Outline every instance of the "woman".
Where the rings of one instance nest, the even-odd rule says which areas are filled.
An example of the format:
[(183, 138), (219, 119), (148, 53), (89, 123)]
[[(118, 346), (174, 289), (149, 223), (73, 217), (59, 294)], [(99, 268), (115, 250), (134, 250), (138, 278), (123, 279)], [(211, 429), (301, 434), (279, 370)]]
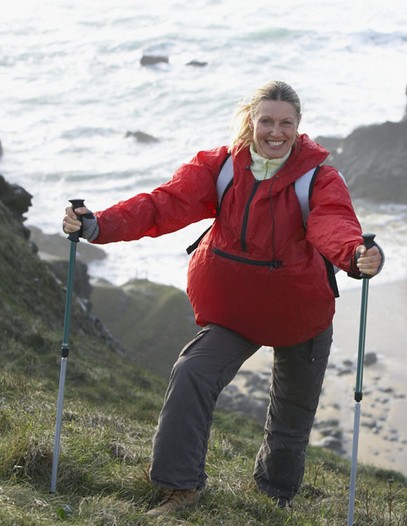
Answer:
[[(87, 208), (67, 208), (62, 227), (67, 234), (83, 228), (81, 235), (95, 244), (160, 236), (205, 218), (216, 217), (212, 227), (201, 241), (189, 264), (187, 290), (198, 324), (204, 328), (182, 351), (172, 371), (153, 446), (150, 476), (153, 483), (167, 490), (165, 500), (147, 515), (158, 516), (194, 504), (205, 484), (205, 461), (213, 411), (220, 392), (232, 380), (243, 363), (263, 345), (274, 347), (273, 378), (264, 438), (256, 459), (254, 477), (258, 487), (284, 508), (299, 490), (304, 471), (305, 452), (318, 403), (331, 345), (335, 297), (328, 278), (326, 260), (355, 277), (377, 275), (384, 261), (378, 246), (366, 250), (346, 185), (336, 169), (326, 165), (320, 167), (313, 186), (306, 229), (293, 182), (326, 160), (329, 152), (298, 131), (301, 118), (300, 101), (295, 91), (284, 82), (274, 81), (257, 90), (250, 102), (240, 108), (240, 126), (232, 145), (200, 152), (187, 164), (182, 165), (170, 180), (150, 193), (141, 194), (96, 214), (92, 219), (82, 217), (83, 225), (77, 217), (89, 212)], [(219, 214), (216, 184), (222, 165), (230, 153), (233, 161), (233, 182), (223, 196)]]

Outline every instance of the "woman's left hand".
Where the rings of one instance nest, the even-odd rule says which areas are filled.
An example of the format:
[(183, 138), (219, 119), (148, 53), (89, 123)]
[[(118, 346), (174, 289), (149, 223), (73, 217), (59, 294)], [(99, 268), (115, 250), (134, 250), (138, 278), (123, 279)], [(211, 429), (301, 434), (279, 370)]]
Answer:
[(360, 245), (356, 248), (356, 252), (358, 255), (356, 264), (360, 272), (366, 275), (373, 276), (378, 273), (382, 262), (382, 256), (378, 248), (374, 246), (368, 250), (364, 245)]

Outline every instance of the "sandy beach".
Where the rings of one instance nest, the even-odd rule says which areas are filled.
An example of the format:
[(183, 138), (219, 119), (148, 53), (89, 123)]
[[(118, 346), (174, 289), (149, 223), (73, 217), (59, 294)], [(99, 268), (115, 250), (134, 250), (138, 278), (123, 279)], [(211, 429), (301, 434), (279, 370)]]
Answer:
[[(407, 360), (405, 354), (405, 343), (407, 336), (407, 281), (402, 281), (384, 284), (371, 280), (369, 291), (365, 356), (369, 359), (364, 368), (358, 460), (361, 464), (365, 463), (386, 469), (394, 469), (407, 475), (407, 422), (406, 415), (407, 393)], [(337, 302), (337, 308), (334, 323), (334, 342), (314, 428), (311, 437), (311, 444), (322, 444), (328, 439), (321, 430), (329, 426), (329, 422), (336, 422), (344, 454), (350, 458), (354, 420), (354, 393), (359, 335), (361, 294), (361, 285), (355, 289), (343, 291)], [(241, 373), (249, 371), (264, 375), (270, 371), (272, 356), (271, 349), (261, 349), (258, 353), (245, 363)], [(234, 381), (241, 385), (242, 375)]]

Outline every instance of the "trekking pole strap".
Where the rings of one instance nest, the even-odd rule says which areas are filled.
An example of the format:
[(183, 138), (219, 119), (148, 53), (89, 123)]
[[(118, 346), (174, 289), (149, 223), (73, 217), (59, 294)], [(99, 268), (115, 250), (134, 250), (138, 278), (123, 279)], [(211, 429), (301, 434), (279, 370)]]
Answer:
[[(85, 206), (84, 201), (83, 199), (72, 199), (68, 201), (72, 204), (72, 207), (74, 211), (78, 208), (84, 207)], [(82, 235), (82, 226), (79, 231), (71, 233), (68, 235), (68, 239), (73, 242), (77, 243)], [(78, 219), (82, 222), (83, 221), (83, 217), (90, 219), (94, 219), (94, 215), (89, 212), (83, 215), (77, 215)]]

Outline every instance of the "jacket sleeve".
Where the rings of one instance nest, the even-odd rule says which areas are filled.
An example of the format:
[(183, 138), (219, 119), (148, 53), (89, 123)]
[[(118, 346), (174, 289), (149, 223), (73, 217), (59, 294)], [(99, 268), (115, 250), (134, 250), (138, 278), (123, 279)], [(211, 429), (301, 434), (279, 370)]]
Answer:
[(93, 242), (97, 244), (103, 244), (111, 242), (136, 240), (145, 236), (156, 237), (178, 230), (192, 223), (216, 216), (217, 205), (216, 181), (222, 162), (222, 148), (205, 152), (200, 152), (188, 163), (183, 165), (178, 169), (170, 180), (149, 193), (141, 193), (127, 200), (122, 201), (103, 211), (96, 212), (99, 228), (99, 235)]
[(316, 178), (310, 201), (310, 212), (307, 223), (307, 240), (324, 256), (337, 267), (345, 271), (351, 276), (357, 278), (361, 276), (356, 264), (356, 247), (363, 244), (362, 229), (354, 210), (350, 194), (345, 182), (337, 170), (329, 166), (322, 166)]

